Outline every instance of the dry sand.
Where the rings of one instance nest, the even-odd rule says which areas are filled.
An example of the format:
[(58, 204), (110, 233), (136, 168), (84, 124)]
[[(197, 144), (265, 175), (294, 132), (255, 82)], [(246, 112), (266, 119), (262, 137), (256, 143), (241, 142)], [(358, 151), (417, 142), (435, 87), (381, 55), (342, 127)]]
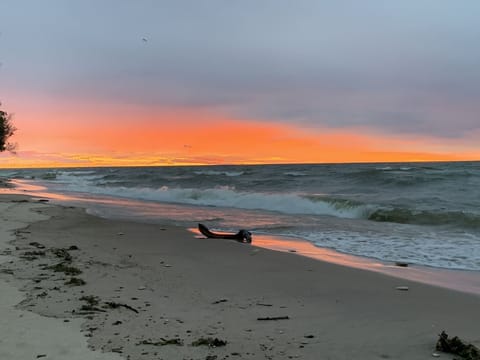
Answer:
[[(277, 252), (226, 240), (200, 239), (179, 228), (102, 219), (87, 215), (82, 209), (44, 205), (32, 199), (27, 202), (13, 202), (11, 197), (1, 197), (2, 243), (12, 238), (11, 231), (17, 229), (15, 242), (4, 252), (10, 255), (0, 267), (1, 288), (0, 325), (1, 332), (0, 359), (33, 359), (40, 354), (49, 359), (153, 359), (431, 359), (438, 335), (443, 330), (479, 346), (480, 342), (480, 296), (445, 289), (391, 277), (381, 274), (328, 263), (291, 254)], [(54, 271), (50, 266), (61, 263), (83, 271), (74, 276)], [(217, 347), (191, 345), (197, 340), (217, 339)], [(87, 284), (78, 286), (64, 284), (73, 277), (83, 279)], [(103, 354), (86, 349), (86, 338), (91, 348), (107, 352)], [(266, 317), (289, 317), (281, 320), (257, 320)], [(22, 288), (23, 301), (12, 285)], [(442, 359), (451, 359), (450, 355), (440, 354)], [(408, 287), (408, 291), (397, 290), (399, 286)], [(79, 323), (85, 336), (80, 336)]]
[[(23, 228), (33, 222), (48, 219), (48, 217), (41, 214), (46, 205), (35, 203), (25, 203), (26, 198), (15, 196), (2, 196), (0, 203), (0, 252), (4, 255), (0, 255), (0, 269), (2, 273), (0, 279), (0, 359), (11, 360), (42, 359), (97, 360), (109, 360), (122, 359), (117, 354), (105, 354), (89, 349), (86, 339), (81, 333), (82, 319), (70, 319), (66, 322), (60, 318), (48, 318), (32, 312), (22, 310), (25, 296), (18, 288), (26, 286), (28, 301), (32, 301), (33, 294), (27, 290), (31, 288), (32, 279), (36, 277), (38, 272), (34, 271), (29, 272), (29, 276), (21, 276), (22, 280), (12, 277), (9, 268), (21, 266), (16, 257), (9, 255), (20, 253), (7, 243), (15, 239), (15, 230)], [(18, 270), (18, 274), (23, 272)]]

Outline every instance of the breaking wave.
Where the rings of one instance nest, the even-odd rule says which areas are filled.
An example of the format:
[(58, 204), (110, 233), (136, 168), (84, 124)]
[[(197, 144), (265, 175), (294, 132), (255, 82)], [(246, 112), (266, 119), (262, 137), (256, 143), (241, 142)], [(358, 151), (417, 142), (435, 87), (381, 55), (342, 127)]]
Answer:
[(480, 229), (480, 214), (469, 213), (462, 211), (446, 211), (442, 212), (438, 211), (427, 211), (413, 210), (402, 208), (394, 208), (392, 209), (378, 209), (369, 214), (368, 219), (369, 220), (381, 222), (389, 222), (405, 224), (426, 225), (448, 225), (469, 228)]
[(157, 189), (143, 188), (109, 187), (90, 187), (81, 191), (107, 195), (153, 201), (203, 206), (228, 207), (241, 209), (273, 211), (288, 214), (304, 214), (333, 216), (345, 218), (357, 218), (362, 217), (365, 210), (362, 206), (343, 206), (330, 200), (325, 201), (313, 200), (298, 194), (274, 194), (251, 192), (243, 192), (237, 191), (232, 187), (227, 186), (208, 189), (180, 188), (171, 188), (167, 186), (163, 186)]
[(227, 207), (252, 210), (262, 210), (290, 214), (320, 215), (354, 219), (364, 219), (377, 222), (387, 222), (403, 224), (426, 225), (436, 226), (443, 225), (474, 229), (480, 229), (480, 214), (462, 211), (433, 211), (396, 207), (389, 208), (385, 206), (364, 203), (350, 199), (325, 195), (307, 195), (292, 193), (266, 193), (238, 191), (232, 186), (219, 186), (207, 189), (187, 188), (179, 188), (164, 186), (156, 189), (148, 188), (137, 188), (118, 186), (90, 186), (80, 190), (77, 185), (76, 190), (81, 191), (134, 199), (202, 206)]
[(383, 222), (432, 226), (443, 225), (467, 229), (480, 229), (480, 212), (478, 208), (478, 197), (473, 196), (480, 185), (480, 169), (477, 164), (378, 164), (374, 165), (316, 166), (304, 165), (250, 167), (246, 166), (230, 167), (125, 168), (85, 169), (57, 169), (27, 170), (9, 175), (42, 180), (70, 191), (108, 195), (134, 199), (191, 205), (269, 211), (287, 214), (321, 215), (353, 219), (363, 219), (378, 223)]

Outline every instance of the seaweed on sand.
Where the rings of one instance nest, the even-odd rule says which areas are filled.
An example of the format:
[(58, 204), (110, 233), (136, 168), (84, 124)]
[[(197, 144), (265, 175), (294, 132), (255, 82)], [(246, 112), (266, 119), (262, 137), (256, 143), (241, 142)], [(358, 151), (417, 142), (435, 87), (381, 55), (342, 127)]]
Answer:
[(65, 285), (80, 286), (82, 286), (86, 284), (86, 283), (83, 279), (75, 277), (71, 277), (66, 283), (65, 281)]
[(171, 339), (160, 338), (160, 341), (156, 341), (156, 342), (148, 340), (143, 340), (136, 345), (148, 345), (159, 346), (172, 345), (183, 346), (183, 340), (179, 338), (175, 338)]
[(113, 301), (111, 302), (107, 302), (105, 303), (107, 307), (115, 309), (121, 307), (123, 307), (132, 311), (136, 313), (139, 313), (139, 311), (131, 306), (127, 304), (113, 302)]
[(62, 272), (66, 274), (67, 275), (72, 275), (70, 276), (82, 274), (81, 273), (83, 272), (81, 270), (72, 266), (66, 264), (62, 262), (52, 266), (49, 266), (48, 268), (56, 272)]
[(72, 261), (72, 257), (68, 251), (66, 249), (62, 248), (53, 248), (49, 250), (57, 257), (61, 258), (66, 262), (70, 262)]
[(227, 341), (218, 339), (219, 338), (210, 338), (212, 337), (204, 338), (203, 337), (199, 339), (193, 342), (192, 341), (192, 346), (202, 346), (202, 345), (210, 347), (216, 347), (225, 346), (227, 343)]
[(446, 332), (442, 331), (437, 342), (436, 347), (437, 350), (447, 353), (451, 353), (459, 356), (466, 360), (480, 360), (480, 350), (475, 346), (471, 344), (467, 344), (457, 337), (457, 336), (450, 338)]
[(85, 311), (105, 312), (106, 311), (97, 307), (100, 302), (100, 300), (97, 296), (91, 295), (87, 295), (89, 296), (83, 296), (79, 299), (88, 303), (86, 304), (81, 306), (80, 310)]
[(98, 305), (100, 300), (99, 299), (97, 296), (93, 295), (87, 295), (80, 297), (80, 299), (79, 300), (87, 302), (87, 304), (91, 305), (92, 306)]

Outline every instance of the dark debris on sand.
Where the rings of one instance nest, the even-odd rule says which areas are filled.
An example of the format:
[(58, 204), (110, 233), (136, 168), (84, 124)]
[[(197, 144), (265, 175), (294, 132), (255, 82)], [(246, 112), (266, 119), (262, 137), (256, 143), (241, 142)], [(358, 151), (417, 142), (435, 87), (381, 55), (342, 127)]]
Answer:
[(472, 344), (467, 344), (457, 337), (457, 336), (450, 338), (446, 332), (442, 331), (437, 342), (436, 346), (436, 350), (457, 355), (466, 360), (480, 360), (480, 350)]
[(175, 338), (171, 339), (160, 338), (160, 340), (158, 341), (143, 340), (136, 345), (148, 345), (159, 346), (172, 345), (183, 346), (183, 340), (179, 338)]
[(85, 282), (83, 279), (75, 277), (71, 277), (68, 281), (65, 282), (65, 285), (78, 286), (82, 286), (86, 284), (86, 280)]
[(81, 270), (72, 266), (67, 265), (67, 264), (63, 262), (52, 266), (49, 266), (48, 269), (50, 269), (54, 271), (55, 272), (62, 272), (66, 275), (70, 275), (72, 276), (81, 274), (82, 272)]
[(216, 338), (213, 338), (209, 337), (207, 338), (201, 338), (191, 343), (193, 344), (190, 345), (195, 346), (201, 346), (216, 347), (225, 346), (227, 343), (227, 341)]
[(113, 301), (111, 302), (107, 302), (105, 303), (107, 307), (115, 309), (121, 307), (123, 307), (136, 313), (139, 313), (139, 311), (131, 306), (127, 304), (113, 302)]

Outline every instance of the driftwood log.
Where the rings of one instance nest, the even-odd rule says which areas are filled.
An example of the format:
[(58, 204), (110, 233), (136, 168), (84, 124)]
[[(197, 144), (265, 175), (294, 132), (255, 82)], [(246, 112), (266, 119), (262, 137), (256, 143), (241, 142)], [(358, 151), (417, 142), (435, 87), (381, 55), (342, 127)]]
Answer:
[(249, 231), (242, 229), (238, 231), (238, 232), (234, 234), (224, 233), (213, 232), (208, 229), (205, 225), (199, 223), (198, 228), (201, 234), (202, 234), (208, 238), (227, 239), (231, 239), (244, 243), (251, 243), (252, 241), (252, 235)]

